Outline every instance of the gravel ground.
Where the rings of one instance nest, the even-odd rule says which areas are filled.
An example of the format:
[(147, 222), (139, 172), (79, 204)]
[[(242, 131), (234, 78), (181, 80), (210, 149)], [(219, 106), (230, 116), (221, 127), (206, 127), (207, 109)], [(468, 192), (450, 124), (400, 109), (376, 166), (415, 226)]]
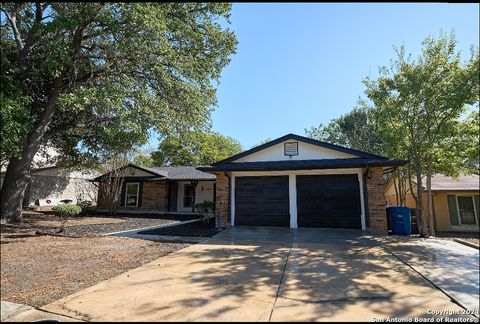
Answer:
[(207, 237), (211, 237), (221, 231), (215, 228), (215, 225), (212, 219), (209, 223), (205, 223), (201, 221), (178, 225), (173, 226), (164, 228), (152, 229), (139, 232), (139, 234), (156, 235), (163, 235), (186, 236)]
[(119, 237), (89, 237), (77, 238), (50, 236), (42, 236), (12, 239), (2, 239), (0, 246), (1, 252), (1, 300), (24, 304), (39, 307), (86, 288), (158, 258), (190, 245), (185, 243), (164, 243)]

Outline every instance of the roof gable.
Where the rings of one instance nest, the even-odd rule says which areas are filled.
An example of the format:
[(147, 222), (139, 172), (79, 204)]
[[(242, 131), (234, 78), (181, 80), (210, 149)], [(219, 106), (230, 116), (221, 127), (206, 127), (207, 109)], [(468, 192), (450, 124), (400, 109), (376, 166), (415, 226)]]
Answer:
[[(362, 158), (387, 159), (384, 157), (359, 151), (317, 140), (293, 134), (288, 134), (279, 138), (233, 156), (218, 162), (212, 165), (217, 165), (232, 162), (262, 162), (271, 161), (294, 160), (308, 160), (331, 159)], [(298, 155), (290, 157), (284, 154), (284, 142), (298, 142)]]

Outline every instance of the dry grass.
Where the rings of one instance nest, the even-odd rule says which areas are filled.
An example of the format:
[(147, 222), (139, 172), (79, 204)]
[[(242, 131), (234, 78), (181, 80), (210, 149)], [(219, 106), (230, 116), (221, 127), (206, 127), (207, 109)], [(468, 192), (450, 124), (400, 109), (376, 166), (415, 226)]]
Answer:
[(184, 243), (164, 243), (117, 237), (91, 237), (75, 238), (51, 236), (39, 236), (13, 239), (3, 238), (0, 245), (1, 251), (1, 299), (8, 301), (30, 305), (39, 307), (71, 294), (136, 267), (189, 245)]

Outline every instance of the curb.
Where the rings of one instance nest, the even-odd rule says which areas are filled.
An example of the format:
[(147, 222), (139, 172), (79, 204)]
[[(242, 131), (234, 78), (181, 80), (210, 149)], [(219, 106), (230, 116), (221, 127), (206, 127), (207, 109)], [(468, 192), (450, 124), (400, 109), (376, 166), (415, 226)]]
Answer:
[(475, 244), (474, 243), (463, 240), (462, 239), (454, 238), (453, 241), (467, 246), (472, 248), (476, 248), (474, 249), (480, 250), (480, 246)]

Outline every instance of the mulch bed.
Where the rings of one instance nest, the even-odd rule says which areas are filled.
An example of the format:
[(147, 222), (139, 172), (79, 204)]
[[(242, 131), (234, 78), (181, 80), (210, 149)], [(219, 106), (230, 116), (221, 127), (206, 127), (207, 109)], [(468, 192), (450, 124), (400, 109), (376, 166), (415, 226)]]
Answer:
[(222, 230), (215, 228), (215, 223), (212, 219), (210, 222), (206, 223), (199, 221), (178, 225), (161, 228), (147, 230), (139, 232), (139, 234), (156, 235), (162, 235), (183, 236), (206, 237), (211, 237), (216, 234)]
[[(163, 215), (131, 215), (119, 214), (114, 216), (104, 215), (100, 215), (76, 216), (67, 218), (67, 224), (63, 232), (59, 233), (62, 218), (57, 215), (49, 213), (27, 212), (23, 214), (24, 221), (22, 223), (6, 224), (2, 224), (0, 228), (0, 233), (2, 234), (2, 238), (20, 236), (33, 236), (41, 234), (59, 235), (69, 237), (95, 237), (104, 234), (114, 232), (161, 225), (189, 219), (198, 218), (198, 215), (175, 215), (171, 214)], [(68, 221), (72, 221), (76, 224), (68, 227)], [(98, 224), (92, 224), (97, 218)], [(108, 223), (109, 219), (116, 222)]]
[(185, 243), (164, 243), (121, 237), (93, 237), (75, 238), (51, 236), (42, 236), (15, 239), (8, 244), (0, 244), (1, 254), (1, 300), (24, 304), (39, 307), (86, 288), (146, 263), (190, 245)]

